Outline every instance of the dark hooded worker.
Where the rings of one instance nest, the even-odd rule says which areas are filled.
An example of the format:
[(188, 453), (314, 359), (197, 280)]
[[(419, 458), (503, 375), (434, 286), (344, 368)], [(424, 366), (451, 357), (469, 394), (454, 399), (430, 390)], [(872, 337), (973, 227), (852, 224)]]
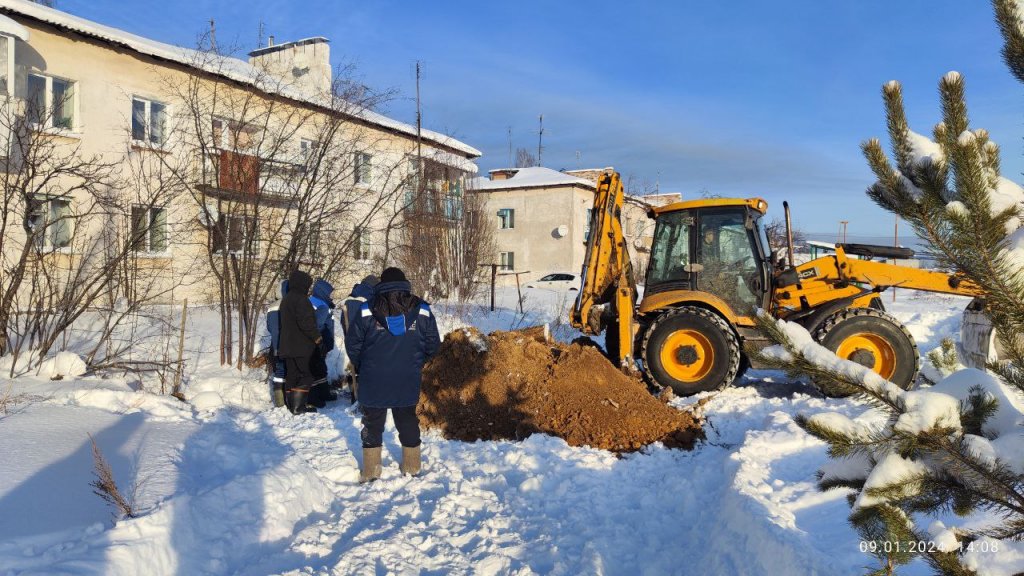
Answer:
[(359, 482), (367, 482), (380, 478), (382, 444), (387, 411), (391, 410), (402, 448), (401, 470), (403, 474), (418, 475), (421, 465), (420, 431), (416, 409), (419, 398), (423, 364), (437, 353), (440, 343), (436, 321), (428, 304), (411, 292), (411, 286), (401, 269), (389, 268), (384, 270), (375, 288), (372, 305), (363, 302), (358, 317), (351, 319), (351, 325), (346, 334), (346, 345), (350, 359), (359, 377), (359, 401), (362, 411), (362, 431), (363, 459)]
[(307, 403), (310, 389), (315, 381), (311, 369), (311, 361), (321, 340), (314, 309), (308, 297), (312, 283), (310, 275), (302, 271), (296, 270), (289, 275), (287, 292), (281, 300), (278, 311), (280, 328), (278, 356), (285, 361), (286, 387), (285, 404), (294, 415), (308, 410)]

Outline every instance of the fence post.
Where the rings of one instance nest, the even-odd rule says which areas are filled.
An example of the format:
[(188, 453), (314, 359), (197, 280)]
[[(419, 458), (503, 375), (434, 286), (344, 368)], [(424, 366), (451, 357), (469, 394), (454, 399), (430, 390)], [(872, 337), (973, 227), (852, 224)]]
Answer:
[(186, 297), (183, 301), (179, 338), (179, 343), (177, 363), (177, 368), (175, 376), (175, 380), (172, 389), (172, 395), (181, 399), (180, 385), (181, 385), (183, 369), (183, 350), (184, 346), (188, 299)]

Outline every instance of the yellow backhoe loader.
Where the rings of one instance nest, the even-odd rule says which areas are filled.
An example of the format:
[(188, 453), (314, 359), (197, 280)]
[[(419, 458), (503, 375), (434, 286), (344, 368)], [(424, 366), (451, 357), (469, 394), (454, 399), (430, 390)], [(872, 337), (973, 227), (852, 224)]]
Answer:
[(840, 356), (866, 366), (905, 389), (913, 384), (919, 369), (919, 354), (915, 341), (903, 325), (885, 311), (878, 294), (890, 287), (981, 297), (979, 287), (958, 275), (891, 264), (873, 259), (912, 259), (911, 249), (861, 244), (837, 244), (835, 253), (798, 265), (794, 263), (789, 209), (784, 202), (788, 242), (785, 259), (780, 247), (770, 247), (761, 222), (768, 208), (764, 199), (698, 199), (652, 208), (647, 215), (656, 221), (641, 301), (637, 302), (638, 293), (620, 218), (624, 195), (618, 173), (603, 173), (598, 182), (579, 294), (571, 312), (571, 324), (588, 335), (606, 334), (606, 351), (626, 369), (636, 369), (638, 359), (647, 378), (682, 395), (717, 389), (730, 384), (749, 367), (743, 344), (764, 339), (756, 329), (754, 317), (757, 309), (804, 326), (817, 341)]

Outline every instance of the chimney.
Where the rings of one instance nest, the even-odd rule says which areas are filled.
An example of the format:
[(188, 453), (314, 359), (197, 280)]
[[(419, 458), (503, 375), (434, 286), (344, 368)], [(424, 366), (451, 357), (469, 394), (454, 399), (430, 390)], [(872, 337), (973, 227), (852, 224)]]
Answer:
[(320, 97), (329, 94), (332, 86), (332, 71), (330, 61), (329, 40), (323, 37), (314, 37), (275, 45), (272, 35), (267, 47), (257, 49), (249, 53), (249, 63), (308, 97)]
[(490, 181), (496, 181), (507, 180), (513, 177), (518, 171), (518, 169), (496, 169), (489, 171)]

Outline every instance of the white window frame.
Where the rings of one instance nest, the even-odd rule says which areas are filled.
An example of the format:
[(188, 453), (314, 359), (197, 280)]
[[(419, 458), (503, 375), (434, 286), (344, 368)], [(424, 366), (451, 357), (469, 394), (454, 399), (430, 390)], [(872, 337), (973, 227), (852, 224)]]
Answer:
[(497, 213), (499, 220), (499, 229), (504, 230), (515, 230), (515, 208), (502, 208), (497, 211)]
[[(47, 131), (55, 131), (65, 133), (76, 133), (79, 125), (79, 98), (78, 81), (62, 77), (35, 72), (31, 72), (27, 75), (26, 84), (32, 76), (44, 79), (45, 83), (44, 90), (44, 108), (41, 112), (46, 114), (50, 125), (35, 124), (35, 128)], [(55, 124), (57, 118), (53, 109), (53, 85), (54, 79), (66, 83), (71, 87), (71, 113), (70, 126), (59, 126)]]
[(353, 259), (359, 262), (369, 262), (371, 259), (372, 243), (372, 232), (365, 226), (355, 226), (353, 234)]
[(373, 179), (373, 155), (367, 152), (354, 152), (354, 184), (361, 186), (371, 186)]
[(307, 138), (300, 138), (299, 143), (299, 158), (303, 164), (308, 163), (311, 157), (312, 153), (318, 149), (319, 143), (315, 140)]
[(515, 261), (514, 255), (514, 251), (504, 251), (499, 253), (499, 269), (505, 271), (514, 271)]
[(6, 73), (6, 86), (0, 87), (0, 95), (10, 97), (14, 95), (15, 71), (15, 48), (18, 40), (12, 36), (4, 34), (0, 34), (0, 39), (4, 40), (7, 44), (6, 57), (6, 61), (0, 61), (0, 66), (3, 66)]
[[(155, 255), (165, 255), (170, 253), (170, 238), (166, 206), (158, 205), (154, 206), (144, 205), (132, 205), (132, 211), (129, 232), (131, 241), (131, 237), (135, 232), (135, 209), (142, 209), (146, 211), (146, 217), (148, 225), (145, 236), (141, 240), (143, 245), (138, 248), (132, 246), (133, 251), (140, 254)], [(161, 250), (153, 250), (152, 236), (156, 226), (155, 215), (155, 211), (159, 211), (163, 213), (163, 218), (162, 233), (164, 237), (164, 248)]]
[[(130, 121), (130, 133), (133, 144), (144, 147), (163, 148), (166, 146), (168, 139), (167, 121), (170, 114), (170, 105), (164, 102), (136, 95), (131, 98)], [(162, 134), (159, 142), (152, 141), (152, 104), (156, 104), (163, 107), (163, 114), (161, 130)], [(135, 122), (134, 109), (136, 101), (142, 102), (144, 106), (143, 137), (141, 140), (135, 137)]]
[[(76, 230), (76, 223), (72, 209), (72, 200), (68, 197), (45, 196), (37, 199), (42, 210), (40, 216), (43, 229), (43, 233), (35, 238), (41, 251), (54, 252), (71, 252)], [(51, 217), (54, 202), (66, 203), (70, 215), (62, 220), (64, 226), (69, 228), (67, 244), (59, 246), (54, 245), (53, 240), (58, 231), (57, 224), (51, 224)], [(32, 218), (33, 214), (31, 212), (27, 217)]]

